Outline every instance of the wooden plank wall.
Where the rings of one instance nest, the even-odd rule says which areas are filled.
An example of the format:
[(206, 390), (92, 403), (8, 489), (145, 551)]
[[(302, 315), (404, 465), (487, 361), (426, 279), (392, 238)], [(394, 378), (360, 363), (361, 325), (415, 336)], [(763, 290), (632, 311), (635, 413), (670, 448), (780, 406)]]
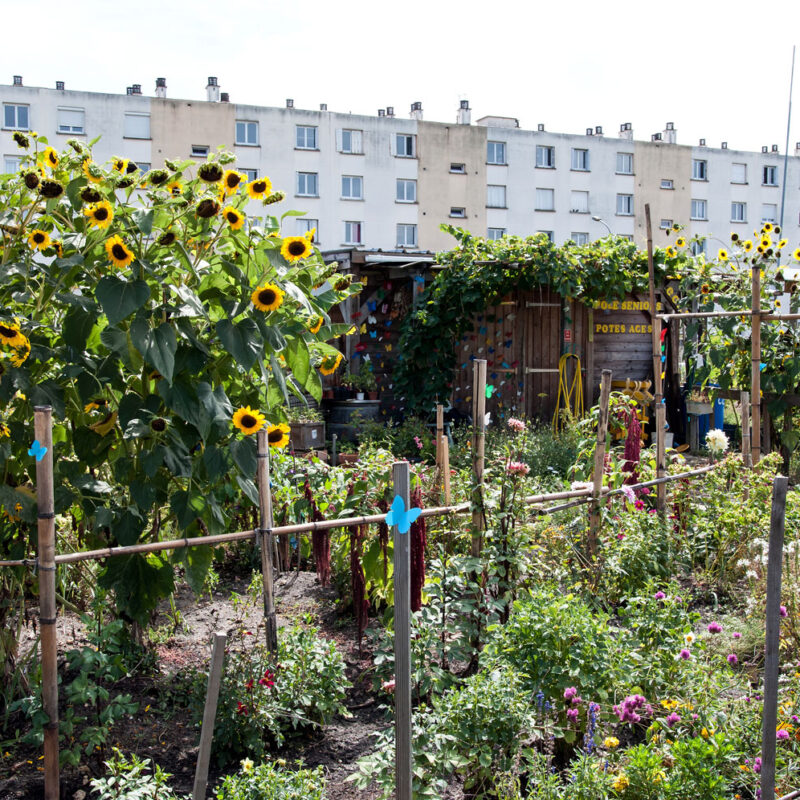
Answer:
[(561, 352), (563, 299), (544, 286), (532, 292), (523, 293), (519, 298), (519, 307), (522, 318), (524, 383), (524, 403), (525, 413), (528, 418), (549, 421), (555, 409), (559, 383), (558, 368)]

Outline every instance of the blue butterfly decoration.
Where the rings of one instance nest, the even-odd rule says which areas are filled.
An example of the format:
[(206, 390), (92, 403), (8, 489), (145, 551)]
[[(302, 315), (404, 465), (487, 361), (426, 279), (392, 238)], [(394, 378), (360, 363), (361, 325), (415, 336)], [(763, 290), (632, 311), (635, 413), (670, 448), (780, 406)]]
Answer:
[(390, 526), (396, 525), (400, 534), (404, 534), (408, 532), (412, 523), (418, 518), (421, 513), (421, 508), (411, 508), (406, 512), (403, 498), (397, 494), (391, 504), (391, 509), (386, 516), (386, 524)]
[(367, 305), (370, 312), (371, 311), (375, 311), (377, 307), (377, 301), (368, 301)]
[(38, 440), (34, 440), (33, 444), (28, 450), (28, 456), (34, 456), (37, 462), (40, 462), (43, 458), (47, 451), (47, 447), (41, 445)]
[(377, 332), (376, 330), (372, 330), (369, 332), (370, 338), (376, 339), (377, 337)]

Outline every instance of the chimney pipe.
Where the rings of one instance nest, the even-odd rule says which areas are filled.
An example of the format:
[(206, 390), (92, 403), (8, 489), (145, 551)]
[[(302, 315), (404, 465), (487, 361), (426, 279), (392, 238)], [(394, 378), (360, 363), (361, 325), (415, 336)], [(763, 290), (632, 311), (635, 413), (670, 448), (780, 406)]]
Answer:
[(22, 76), (18, 75), (14, 75), (13, 78), (13, 85), (16, 86), (21, 86), (23, 85), (23, 81)]
[(133, 90), (131, 86), (127, 86), (129, 87), (126, 87), (126, 95), (130, 96), (131, 95), (133, 94)]
[(773, 144), (771, 150), (771, 152), (775, 153), (779, 153), (779, 148), (777, 144)]
[(795, 147), (795, 156), (800, 156), (800, 141), (797, 141)]
[(728, 149), (728, 143), (727, 141), (723, 141), (721, 144), (721, 149)]
[(675, 144), (677, 141), (677, 133), (673, 122), (667, 122), (664, 129), (662, 138), (664, 142), (671, 144)]
[(699, 146), (701, 147), (705, 147), (706, 145), (706, 139), (704, 138), (700, 138), (699, 141)]
[(141, 85), (139, 84), (133, 84), (131, 88), (132, 90), (131, 94), (136, 95), (140, 95), (142, 94), (141, 89)]
[(166, 79), (162, 77), (156, 79), (156, 90), (155, 88), (156, 97), (161, 98), (166, 98), (167, 92)]
[(220, 102), (228, 103), (230, 99), (229, 94), (230, 93), (224, 92), (226, 93), (221, 93), (220, 98)]
[(328, 109), (327, 103), (321, 103), (320, 106), (320, 111), (326, 112)]
[(586, 135), (588, 136), (592, 136), (594, 132), (593, 128), (592, 127), (588, 127), (587, 129), (586, 127)]
[(286, 108), (289, 109), (294, 108), (294, 100), (291, 98), (287, 98), (286, 101)]
[(768, 153), (768, 146), (762, 146), (762, 153)]
[(378, 117), (385, 117), (386, 115), (386, 110), (382, 108), (380, 109), (378, 109)]
[(457, 124), (462, 125), (470, 125), (471, 121), (471, 111), (468, 100), (460, 100), (460, 106), (457, 113)]
[(537, 126), (537, 131), (540, 132), (545, 132), (545, 124), (541, 123), (540, 122)]
[(65, 87), (65, 82), (63, 81), (58, 81), (57, 79), (56, 84), (56, 90), (64, 91)]
[(424, 119), (423, 118), (422, 103), (418, 101), (411, 104), (410, 119), (420, 120)]
[(389, 117), (394, 117), (395, 115), (394, 111), (394, 107), (388, 106), (387, 105), (386, 112), (386, 116)]
[(620, 125), (619, 138), (629, 140), (633, 139), (632, 123), (624, 123)]
[(651, 138), (653, 142), (662, 142), (662, 133), (654, 133)]
[(595, 135), (602, 136), (603, 134), (603, 130), (602, 126), (596, 126), (595, 129)]
[(209, 76), (206, 88), (208, 102), (220, 102), (220, 90), (217, 77), (213, 76)]

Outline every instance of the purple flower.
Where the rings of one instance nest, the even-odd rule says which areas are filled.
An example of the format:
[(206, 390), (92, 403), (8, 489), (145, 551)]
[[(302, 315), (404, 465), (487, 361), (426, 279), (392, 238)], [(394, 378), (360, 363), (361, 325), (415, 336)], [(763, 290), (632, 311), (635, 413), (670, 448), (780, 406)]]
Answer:
[(571, 699), (572, 705), (578, 706), (582, 702), (582, 698), (579, 696), (576, 696)]
[(754, 773), (759, 774), (761, 770), (762, 765), (762, 761), (761, 757), (755, 757), (752, 768)]
[(642, 717), (637, 711), (642, 709), (646, 715), (652, 715), (652, 708), (643, 696), (639, 695), (630, 695), (620, 704), (613, 706), (613, 710), (621, 722), (628, 722), (637, 723), (641, 721)]
[(800, 717), (797, 715), (793, 715), (792, 714), (791, 719), (794, 725), (800, 724)]
[(566, 713), (567, 718), (572, 722), (577, 722), (579, 712), (577, 708), (569, 708)]
[(722, 627), (719, 623), (715, 622), (711, 622), (707, 627), (708, 632), (714, 634), (720, 633), (722, 631)]
[(731, 636), (735, 639), (740, 639), (742, 636), (743, 635), (739, 632), (734, 632)]
[(569, 701), (573, 699), (573, 698), (577, 696), (578, 692), (577, 688), (573, 686), (574, 687), (568, 687), (564, 692), (563, 696), (565, 700)]
[(776, 734), (776, 738), (779, 740), (783, 740), (788, 739), (790, 735), (788, 731), (784, 729), (779, 729)]
[(691, 658), (691, 654), (689, 650), (685, 648), (683, 648), (680, 652), (680, 658), (684, 660), (688, 660)]
[(788, 611), (786, 607), (786, 606), (781, 605), (780, 608), (780, 616), (785, 619), (788, 615)]
[(735, 666), (738, 662), (738, 657), (733, 653), (732, 653), (727, 656), (727, 661), (731, 666)]
[(634, 507), (638, 510), (642, 510), (646, 507), (644, 501), (640, 500), (636, 500), (634, 504)]
[(655, 593), (654, 598), (654, 599), (659, 600), (664, 600), (666, 596), (664, 592), (660, 591), (659, 591)]
[(681, 721), (681, 717), (674, 711), (668, 715), (665, 721), (668, 727), (672, 728), (676, 724)]

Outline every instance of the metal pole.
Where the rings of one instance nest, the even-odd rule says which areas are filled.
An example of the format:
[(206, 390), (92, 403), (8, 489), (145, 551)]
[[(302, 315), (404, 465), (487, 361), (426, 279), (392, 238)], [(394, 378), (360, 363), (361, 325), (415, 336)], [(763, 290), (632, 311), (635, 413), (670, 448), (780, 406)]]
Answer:
[(602, 372), (599, 405), (599, 416), (594, 463), (592, 496), (593, 502), (591, 511), (587, 545), (588, 555), (591, 557), (595, 555), (597, 548), (597, 538), (600, 527), (600, 509), (599, 504), (602, 492), (602, 485), (604, 470), (609, 407), (609, 400), (612, 378), (612, 371), (605, 368)]
[(751, 407), (752, 429), (751, 435), (752, 461), (754, 465), (759, 462), (761, 453), (761, 380), (760, 373), (761, 351), (761, 289), (760, 266), (754, 265), (751, 272), (752, 296), (751, 347)]
[(332, 434), (331, 438), (332, 448), (331, 462), (332, 466), (336, 466), (338, 464), (337, 453), (337, 434)]
[(473, 528), (472, 541), (472, 555), (476, 557), (480, 555), (483, 525), (483, 500), (482, 491), (485, 456), (485, 426), (486, 374), (487, 361), (483, 359), (475, 359), (473, 373), (473, 469), (473, 501), (472, 524)]
[(794, 72), (796, 46), (793, 46), (792, 53), (792, 62), (790, 80), (789, 102), (788, 105), (786, 141), (785, 145), (784, 162), (781, 203), (780, 220), (780, 226), (783, 230), (787, 178), (790, 132), (792, 109), (793, 80)]
[(277, 624), (274, 600), (273, 569), (273, 516), (270, 484), (269, 451), (266, 429), (257, 432), (257, 477), (260, 511), (260, 539), (263, 597), (266, 645), (269, 653), (277, 654)]

